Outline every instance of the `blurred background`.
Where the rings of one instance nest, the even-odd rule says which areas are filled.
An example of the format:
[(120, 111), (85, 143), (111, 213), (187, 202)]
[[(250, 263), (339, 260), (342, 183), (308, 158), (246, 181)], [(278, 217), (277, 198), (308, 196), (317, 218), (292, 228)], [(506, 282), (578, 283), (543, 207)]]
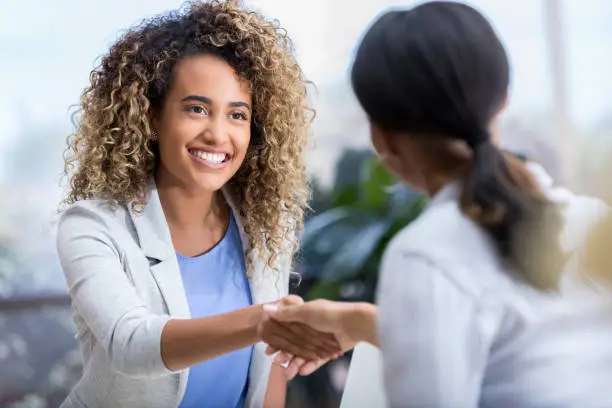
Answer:
[[(179, 0), (112, 0), (79, 2), (75, 0), (31, 0), (27, 2), (3, 0), (0, 16), (0, 205), (0, 407), (57, 407), (77, 379), (81, 369), (65, 288), (54, 247), (54, 224), (57, 206), (62, 197), (61, 178), (65, 138), (71, 131), (70, 106), (78, 103), (81, 90), (87, 85), (90, 69), (124, 29), (149, 16), (182, 6)], [(344, 300), (373, 300), (379, 258), (392, 235), (418, 215), (425, 199), (395, 182), (371, 156), (366, 122), (349, 88), (348, 69), (356, 42), (371, 20), (385, 8), (415, 4), (411, 1), (387, 1), (311, 0), (307, 2), (280, 0), (249, 0), (245, 4), (279, 20), (293, 38), (298, 59), (317, 88), (311, 96), (317, 114), (307, 159), (314, 186), (313, 213), (309, 214), (297, 267), (303, 275), (303, 283), (292, 290), (309, 299), (320, 297)], [(484, 0), (468, 2), (486, 13), (502, 37), (511, 57), (513, 71), (510, 105), (504, 117), (502, 137), (504, 148), (539, 161), (557, 182), (580, 192), (597, 195), (602, 171), (612, 140), (612, 24), (612, 3), (608, 0)], [(348, 355), (310, 377), (295, 379), (290, 385), (288, 407), (338, 407), (350, 359)]]

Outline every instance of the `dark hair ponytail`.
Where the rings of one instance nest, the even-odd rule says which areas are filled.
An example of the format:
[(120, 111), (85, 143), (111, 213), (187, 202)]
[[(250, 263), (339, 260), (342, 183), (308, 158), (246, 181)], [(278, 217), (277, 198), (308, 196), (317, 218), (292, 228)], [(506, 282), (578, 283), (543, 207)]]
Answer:
[(559, 237), (562, 227), (562, 220), (558, 206), (554, 204), (544, 195), (536, 181), (520, 159), (505, 154), (489, 141), (473, 146), (474, 157), (472, 167), (464, 179), (461, 200), (462, 211), (486, 230), (492, 237), (496, 243), (502, 256), (512, 261), (528, 282), (540, 289), (556, 289), (566, 259), (561, 249)]
[(493, 144), (487, 130), (492, 119), (504, 103), (509, 83), (509, 62), (504, 48), (491, 26), (481, 14), (466, 4), (444, 1), (432, 1), (408, 10), (397, 10), (385, 14), (372, 25), (359, 46), (352, 69), (352, 83), (356, 96), (372, 122), (384, 129), (424, 138), (435, 134), (463, 140), (473, 151), (473, 165), (464, 178), (461, 206), (464, 213), (484, 228), (496, 242), (502, 256), (514, 263), (527, 281), (539, 289), (552, 289), (556, 287), (565, 261), (559, 242), (561, 218), (557, 207), (548, 200), (521, 161), (507, 156)]

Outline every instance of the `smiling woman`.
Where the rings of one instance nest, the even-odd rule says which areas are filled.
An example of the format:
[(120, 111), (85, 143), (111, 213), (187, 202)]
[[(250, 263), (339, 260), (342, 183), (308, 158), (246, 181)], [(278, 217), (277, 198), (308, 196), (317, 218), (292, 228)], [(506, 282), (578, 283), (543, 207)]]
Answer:
[[(58, 251), (69, 290), (85, 366), (83, 376), (62, 407), (172, 407), (211, 406), (236, 407), (284, 407), (285, 379), (282, 366), (273, 367), (261, 344), (258, 329), (264, 317), (262, 303), (294, 304), (302, 300), (287, 295), (290, 270), (307, 196), (302, 153), (305, 145), (308, 121), (304, 75), (292, 56), (290, 40), (279, 26), (231, 2), (206, 2), (196, 2), (182, 10), (156, 17), (125, 33), (91, 74), (91, 84), (84, 92), (77, 130), (70, 139), (66, 167), (70, 188), (58, 229)], [(296, 324), (289, 329), (278, 326), (279, 335), (291, 339), (296, 350), (308, 350), (306, 357), (313, 359), (334, 357), (340, 348), (332, 337)]]
[(177, 63), (174, 74), (173, 85), (168, 94), (162, 111), (154, 113), (153, 127), (161, 136), (159, 140), (160, 164), (157, 171), (157, 181), (162, 183), (170, 175), (208, 191), (216, 191), (222, 188), (240, 168), (247, 154), (251, 136), (251, 87), (248, 81), (238, 76), (233, 68), (220, 57), (209, 54), (189, 57)]

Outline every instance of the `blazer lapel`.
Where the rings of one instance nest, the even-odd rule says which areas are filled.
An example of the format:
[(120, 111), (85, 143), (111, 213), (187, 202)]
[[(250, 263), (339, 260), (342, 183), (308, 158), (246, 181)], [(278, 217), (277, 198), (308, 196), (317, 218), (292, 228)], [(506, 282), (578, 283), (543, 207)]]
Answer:
[(248, 248), (249, 240), (247, 235), (244, 229), (244, 222), (243, 217), (240, 211), (240, 206), (237, 199), (234, 196), (231, 191), (228, 187), (223, 187), (221, 191), (226, 201), (232, 210), (239, 232), (244, 252)]
[[(244, 255), (246, 261), (246, 251), (249, 246), (249, 239), (244, 228), (244, 220), (240, 210), (240, 206), (237, 200), (228, 187), (223, 187), (222, 192), (226, 201), (231, 208), (239, 231)], [(260, 272), (259, 262), (253, 262), (252, 269), (247, 272), (251, 294), (252, 299), (254, 304), (262, 303), (260, 291), (258, 289), (260, 285), (258, 283)]]
[[(249, 371), (249, 386), (244, 407), (253, 408), (263, 406), (267, 384), (267, 379), (269, 375), (270, 365), (269, 359), (265, 352), (265, 345), (259, 343), (254, 345), (254, 348)], [(261, 282), (262, 274), (264, 269), (259, 262), (255, 260), (248, 276), (252, 299), (254, 304), (264, 303), (268, 301), (265, 291), (265, 287)], [(231, 207), (240, 235), (244, 252), (246, 258), (246, 250), (249, 245), (249, 240), (244, 229), (244, 220), (240, 210), (239, 203), (229, 188), (224, 187), (222, 190), (227, 203)]]
[(129, 212), (137, 233), (141, 249), (149, 260), (151, 273), (156, 282), (166, 304), (169, 314), (175, 318), (189, 318), (190, 314), (180, 271), (178, 263), (173, 246), (170, 233), (154, 181), (152, 181), (149, 190), (150, 195), (144, 210), (141, 214), (135, 214), (131, 211)]
[[(266, 345), (261, 342), (255, 345), (251, 362), (249, 380), (249, 387), (245, 407), (252, 408), (263, 406), (271, 365), (272, 357), (266, 355), (265, 351)], [(259, 259), (253, 259), (252, 267), (248, 275), (253, 302), (254, 304), (258, 304), (276, 301), (284, 294), (275, 286), (280, 285), (287, 284), (283, 279), (279, 279), (273, 271), (267, 267), (264, 261)], [(249, 240), (244, 229), (244, 220), (240, 210), (239, 202), (229, 188), (224, 187), (222, 191), (228, 204), (232, 209), (241, 238), (244, 252), (249, 247)]]
[[(252, 299), (254, 304), (264, 303), (278, 300), (280, 292), (273, 290), (278, 279), (273, 271), (269, 268), (263, 260), (257, 258), (252, 260), (251, 270), (247, 272), (251, 290)], [(244, 221), (243, 216), (240, 211), (240, 206), (238, 201), (229, 188), (225, 187), (222, 190), (227, 203), (231, 207), (241, 238), (244, 254), (246, 260), (246, 250), (249, 246), (249, 240), (244, 228)]]

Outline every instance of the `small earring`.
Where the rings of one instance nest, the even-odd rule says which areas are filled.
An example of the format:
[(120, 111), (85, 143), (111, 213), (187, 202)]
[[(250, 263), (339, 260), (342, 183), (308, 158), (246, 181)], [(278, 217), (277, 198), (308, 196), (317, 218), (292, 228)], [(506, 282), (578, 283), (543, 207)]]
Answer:
[(156, 130), (154, 128), (151, 132), (151, 140), (156, 141), (158, 140), (159, 136)]

